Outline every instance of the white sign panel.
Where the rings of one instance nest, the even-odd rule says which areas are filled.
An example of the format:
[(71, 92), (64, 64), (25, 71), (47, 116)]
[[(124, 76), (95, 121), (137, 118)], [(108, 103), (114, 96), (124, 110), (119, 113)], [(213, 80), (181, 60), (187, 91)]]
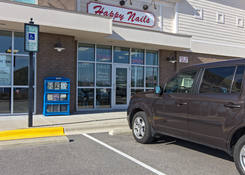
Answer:
[(104, 4), (93, 2), (91, 2), (87, 4), (87, 12), (90, 14), (92, 14), (104, 16), (111, 17), (115, 23), (116, 22), (130, 24), (142, 26), (147, 27), (153, 27), (155, 24), (155, 16), (152, 14), (151, 13), (142, 11), (125, 8), (119, 7), (120, 6), (115, 6)]
[(38, 37), (39, 33), (39, 26), (37, 25), (33, 25), (25, 24), (25, 51), (30, 52), (37, 52), (38, 50), (38, 43), (39, 35)]
[(182, 63), (188, 63), (188, 57), (186, 56), (179, 56), (179, 62)]

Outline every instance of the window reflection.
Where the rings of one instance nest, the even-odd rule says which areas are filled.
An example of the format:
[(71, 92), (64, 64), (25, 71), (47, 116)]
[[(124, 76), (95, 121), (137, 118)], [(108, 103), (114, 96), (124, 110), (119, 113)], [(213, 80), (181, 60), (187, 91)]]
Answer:
[(146, 70), (146, 87), (155, 87), (157, 85), (158, 77), (158, 68), (151, 67), (147, 67)]
[(110, 108), (111, 104), (111, 89), (107, 89), (103, 88), (104, 89), (96, 89), (96, 107), (101, 108)]
[(96, 82), (97, 80), (96, 85), (98, 86), (107, 87), (111, 86), (111, 65), (105, 64), (97, 64), (96, 67)]
[(178, 74), (168, 82), (167, 81), (166, 87), (164, 92), (169, 93), (191, 93), (192, 88), (197, 71), (193, 70), (195, 71), (182, 72)]
[(158, 65), (158, 52), (156, 51), (147, 51), (146, 54), (146, 65)]
[(127, 68), (116, 68), (116, 104), (120, 105), (123, 104), (127, 104)]
[(129, 64), (129, 50), (131, 49), (127, 48), (119, 47), (114, 47), (114, 62), (117, 63), (122, 63)]
[(235, 69), (235, 66), (231, 66), (233, 67), (223, 67), (211, 68), (205, 69), (205, 70), (202, 82), (200, 89), (200, 93), (216, 93), (225, 94), (230, 93), (230, 90), (233, 77)]
[(94, 64), (88, 63), (79, 63), (78, 66), (78, 85), (81, 86), (94, 86)]
[(94, 106), (94, 89), (79, 89), (78, 92), (78, 108), (80, 109), (84, 109), (93, 108)]
[(95, 59), (94, 60), (95, 56), (95, 46), (92, 44), (82, 44), (80, 43), (78, 47), (78, 60), (83, 61), (94, 61)]
[(132, 66), (131, 73), (131, 86), (134, 87), (144, 87), (144, 67), (142, 67)]
[(1, 40), (0, 45), (0, 53), (9, 53), (8, 50), (9, 49), (11, 49), (12, 45), (12, 33), (7, 31), (0, 31), (0, 42)]
[(14, 113), (27, 113), (28, 111), (28, 88), (14, 88)]
[(138, 64), (143, 65), (144, 63), (144, 50), (142, 49), (131, 49), (131, 61), (132, 59), (131, 63), (134, 64)]
[(98, 62), (111, 62), (112, 60), (112, 47), (110, 46), (97, 45), (96, 48), (96, 58)]
[(11, 111), (11, 88), (0, 88), (0, 112), (1, 114), (10, 113)]
[(28, 57), (15, 56), (14, 59), (14, 85), (28, 85)]
[(238, 66), (237, 69), (233, 84), (231, 93), (239, 93), (241, 92), (242, 84), (243, 77), (245, 68), (245, 66)]
[(24, 51), (24, 43), (23, 45), (24, 41), (24, 34), (22, 33), (14, 33), (14, 53), (17, 54), (28, 54), (28, 53)]

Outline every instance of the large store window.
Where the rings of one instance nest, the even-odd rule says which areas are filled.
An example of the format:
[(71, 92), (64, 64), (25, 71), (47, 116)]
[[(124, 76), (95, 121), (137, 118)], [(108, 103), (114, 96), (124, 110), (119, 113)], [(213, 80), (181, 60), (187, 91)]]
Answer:
[(28, 67), (29, 57), (28, 53), (24, 52), (24, 47), (23, 49), (24, 41), (24, 34), (18, 32), (0, 31), (0, 115), (7, 114), (24, 113), (28, 113)]
[(127, 48), (119, 47), (114, 47), (114, 62), (117, 63), (122, 63), (129, 64), (129, 50), (131, 49)]
[[(77, 110), (85, 110), (97, 108), (98, 109), (106, 109), (114, 107), (118, 104), (120, 99), (121, 104), (127, 104), (127, 97), (136, 93), (153, 90), (158, 83), (158, 73), (159, 67), (158, 52), (156, 51), (134, 48), (119, 47), (115, 46), (89, 44), (83, 43), (78, 43), (78, 86), (77, 90), (78, 94), (77, 101)], [(119, 77), (119, 70), (124, 71), (124, 79)], [(126, 89), (127, 85), (131, 85), (129, 90)], [(125, 89), (118, 89), (117, 85)], [(131, 70), (129, 74), (127, 74), (127, 70)]]

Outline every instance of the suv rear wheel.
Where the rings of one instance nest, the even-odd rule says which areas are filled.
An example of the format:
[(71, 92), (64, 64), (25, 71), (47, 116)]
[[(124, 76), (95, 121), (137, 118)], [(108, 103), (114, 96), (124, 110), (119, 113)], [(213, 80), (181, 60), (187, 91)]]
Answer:
[(237, 142), (234, 148), (234, 152), (233, 155), (236, 166), (236, 167), (241, 175), (245, 175), (245, 136), (242, 136)]
[(146, 144), (147, 143), (151, 143), (153, 139), (152, 135), (151, 134), (151, 127), (146, 115), (146, 113), (142, 111), (140, 111), (135, 114), (132, 121), (132, 129), (133, 135), (136, 141), (140, 143)]

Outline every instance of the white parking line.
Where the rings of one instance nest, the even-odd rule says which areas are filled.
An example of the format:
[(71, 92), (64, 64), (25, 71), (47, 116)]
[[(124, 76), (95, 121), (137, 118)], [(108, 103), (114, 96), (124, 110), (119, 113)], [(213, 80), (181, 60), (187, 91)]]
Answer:
[(116, 149), (101, 141), (87, 134), (84, 134), (82, 135), (94, 141), (107, 148), (115, 152), (128, 159), (141, 166), (149, 170), (158, 175), (167, 175), (163, 173), (142, 162), (122, 152)]

